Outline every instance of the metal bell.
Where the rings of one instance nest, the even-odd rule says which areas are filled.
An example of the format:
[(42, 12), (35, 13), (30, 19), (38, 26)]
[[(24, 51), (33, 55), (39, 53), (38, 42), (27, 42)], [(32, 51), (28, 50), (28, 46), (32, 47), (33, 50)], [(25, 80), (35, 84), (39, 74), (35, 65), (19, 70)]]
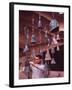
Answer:
[(33, 33), (32, 35), (31, 39), (31, 43), (36, 43), (36, 37)]
[(50, 29), (51, 31), (60, 26), (59, 25), (59, 24), (57, 20), (56, 19), (52, 19), (50, 22), (49, 27), (50, 25)]

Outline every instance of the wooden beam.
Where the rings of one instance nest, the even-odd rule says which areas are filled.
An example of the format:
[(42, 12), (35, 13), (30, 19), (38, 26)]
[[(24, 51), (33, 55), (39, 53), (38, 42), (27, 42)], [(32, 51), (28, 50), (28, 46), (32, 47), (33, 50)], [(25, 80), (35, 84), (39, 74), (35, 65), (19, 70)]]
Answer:
[(51, 21), (51, 17), (50, 16), (45, 14), (46, 13), (38, 12), (34, 12), (37, 14), (43, 17), (49, 21)]

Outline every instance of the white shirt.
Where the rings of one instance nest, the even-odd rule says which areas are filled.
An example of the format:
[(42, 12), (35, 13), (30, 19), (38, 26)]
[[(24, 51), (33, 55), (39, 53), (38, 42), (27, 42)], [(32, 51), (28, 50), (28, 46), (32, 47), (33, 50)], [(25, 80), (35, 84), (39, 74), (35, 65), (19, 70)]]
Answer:
[[(33, 63), (35, 66), (32, 65), (30, 65), (32, 70), (32, 78), (44, 78), (45, 77), (44, 73), (42, 72), (42, 70), (45, 71), (45, 65), (42, 64), (35, 64)], [(36, 67), (38, 67), (37, 69)], [(36, 67), (35, 66), (36, 66)], [(39, 68), (39, 69), (38, 69)], [(40, 70), (41, 69), (41, 70)]]

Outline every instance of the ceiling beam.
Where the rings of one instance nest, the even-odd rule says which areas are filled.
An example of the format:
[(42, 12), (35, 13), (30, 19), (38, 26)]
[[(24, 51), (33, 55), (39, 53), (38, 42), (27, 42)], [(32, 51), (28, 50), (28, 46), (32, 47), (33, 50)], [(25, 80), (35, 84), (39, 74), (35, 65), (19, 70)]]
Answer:
[(51, 21), (51, 17), (50, 16), (45, 14), (46, 13), (38, 12), (34, 12), (37, 14), (43, 17), (49, 21)]

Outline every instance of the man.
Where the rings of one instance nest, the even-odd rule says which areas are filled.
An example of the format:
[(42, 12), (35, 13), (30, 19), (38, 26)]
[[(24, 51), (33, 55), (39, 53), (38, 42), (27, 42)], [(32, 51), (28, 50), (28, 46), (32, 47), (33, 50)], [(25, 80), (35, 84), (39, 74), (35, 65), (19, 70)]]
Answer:
[(33, 62), (30, 62), (30, 66), (32, 70), (32, 77), (33, 79), (38, 78), (43, 78), (47, 77), (47, 73), (46, 69), (45, 64), (41, 64), (41, 62), (42, 56), (40, 55), (36, 55), (34, 58)]

